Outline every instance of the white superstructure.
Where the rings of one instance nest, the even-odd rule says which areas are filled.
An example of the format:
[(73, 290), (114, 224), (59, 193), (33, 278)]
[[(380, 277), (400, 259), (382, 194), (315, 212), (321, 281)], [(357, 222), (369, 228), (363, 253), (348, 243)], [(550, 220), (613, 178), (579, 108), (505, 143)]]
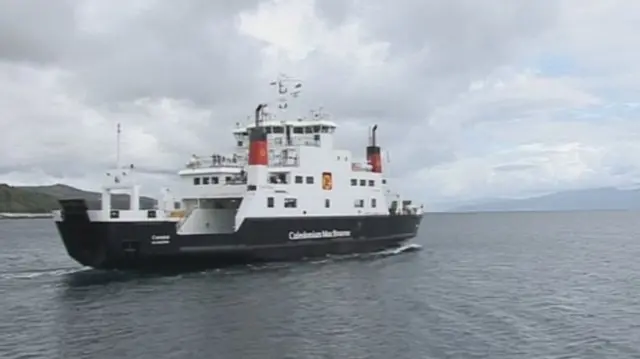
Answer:
[[(243, 126), (239, 124), (232, 132), (236, 143), (231, 154), (194, 155), (178, 173), (181, 179), (180, 186), (171, 191), (165, 190), (156, 210), (139, 210), (139, 187), (134, 180), (134, 168), (119, 166), (108, 174), (108, 180), (103, 189), (102, 210), (87, 211), (92, 221), (175, 221), (179, 234), (234, 233), (246, 218), (389, 216), (408, 212), (421, 213), (422, 209), (401, 198), (399, 194), (392, 192), (381, 169), (379, 148), (375, 142), (375, 126), (371, 132), (371, 148), (377, 149), (377, 165), (369, 158), (360, 158), (349, 151), (334, 147), (334, 135), (338, 127), (322, 110), (313, 112), (310, 118), (278, 118), (275, 114), (266, 112), (267, 105), (261, 105), (256, 109), (254, 121)], [(289, 79), (282, 77), (271, 84), (278, 87), (280, 96), (277, 107), (283, 109), (288, 106), (287, 99), (298, 95), (301, 85), (295, 81), (291, 87)], [(127, 211), (113, 211), (110, 205), (110, 194), (117, 191), (131, 194), (131, 208)], [(262, 133), (266, 143), (256, 140), (257, 133)], [(265, 152), (263, 157), (255, 152)], [(251, 163), (250, 156), (257, 158)]]

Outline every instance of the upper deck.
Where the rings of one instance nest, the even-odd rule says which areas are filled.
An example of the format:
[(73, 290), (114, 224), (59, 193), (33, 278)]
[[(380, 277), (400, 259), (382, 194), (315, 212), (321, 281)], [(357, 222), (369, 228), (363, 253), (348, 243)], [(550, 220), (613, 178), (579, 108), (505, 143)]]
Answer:
[[(186, 164), (186, 168), (178, 172), (182, 177), (197, 174), (214, 174), (237, 173), (246, 169), (248, 163), (249, 135), (252, 129), (260, 125), (265, 131), (267, 136), (268, 162), (269, 167), (273, 169), (283, 169), (299, 167), (301, 163), (300, 155), (302, 147), (312, 147), (321, 151), (321, 157), (330, 157), (341, 151), (334, 149), (334, 135), (339, 126), (320, 108), (311, 111), (309, 116), (286, 117), (285, 109), (287, 109), (289, 97), (297, 97), (301, 86), (298, 82), (292, 87), (287, 87), (285, 83), (291, 79), (281, 78), (271, 84), (278, 87), (279, 98), (275, 107), (275, 111), (268, 110), (261, 108), (255, 115), (255, 121), (249, 121), (242, 126), (240, 122), (236, 122), (236, 128), (231, 131), (235, 141), (233, 149), (229, 154), (193, 155), (190, 161)], [(368, 164), (351, 161), (351, 170), (358, 172), (368, 172), (372, 169)], [(344, 157), (352, 158), (350, 153)], [(314, 160), (319, 158), (314, 154)]]

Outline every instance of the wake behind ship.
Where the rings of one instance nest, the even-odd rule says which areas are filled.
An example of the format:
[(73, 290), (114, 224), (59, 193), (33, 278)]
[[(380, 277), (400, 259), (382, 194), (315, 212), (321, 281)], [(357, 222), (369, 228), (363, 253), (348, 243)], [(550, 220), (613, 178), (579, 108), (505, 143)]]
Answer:
[[(54, 220), (68, 254), (80, 264), (100, 269), (159, 269), (188, 266), (212, 267), (227, 264), (269, 261), (285, 261), (330, 255), (373, 252), (399, 246), (416, 235), (423, 216), (422, 206), (418, 207), (391, 190), (382, 170), (382, 153), (376, 139), (377, 125), (371, 129), (364, 163), (355, 162), (350, 151), (334, 148), (333, 141), (337, 125), (321, 112), (315, 112), (310, 119), (278, 119), (266, 112), (267, 105), (261, 103), (256, 109), (253, 123), (232, 130), (237, 144), (232, 155), (194, 156), (184, 169), (178, 172), (181, 182), (176, 195), (167, 189), (155, 209), (140, 210), (140, 185), (136, 183), (134, 166), (124, 167), (119, 164), (107, 174), (102, 194), (100, 209), (90, 210), (83, 199), (60, 199), (61, 210), (54, 211)], [(298, 82), (290, 90), (288, 77), (274, 82), (280, 95), (278, 108), (285, 108), (288, 96), (297, 97), (301, 86)], [(120, 192), (129, 193), (130, 209), (118, 210), (111, 207), (111, 195)]]

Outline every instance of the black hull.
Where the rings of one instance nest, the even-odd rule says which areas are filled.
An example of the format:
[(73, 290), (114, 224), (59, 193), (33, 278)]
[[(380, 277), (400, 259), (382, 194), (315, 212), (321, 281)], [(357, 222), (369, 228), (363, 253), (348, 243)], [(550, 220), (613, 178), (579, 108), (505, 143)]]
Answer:
[[(422, 215), (394, 215), (378, 216), (271, 218), (267, 219), (247, 218), (235, 233), (225, 234), (176, 234), (176, 222), (162, 221), (119, 222), (91, 222), (82, 203), (76, 202), (73, 209), (70, 203), (63, 203), (63, 220), (55, 223), (69, 255), (82, 265), (100, 269), (149, 269), (158, 270), (191, 267), (216, 267), (235, 264), (262, 262), (288, 261), (325, 256), (375, 252), (399, 246), (408, 239), (415, 237), (422, 219)], [(290, 239), (290, 233), (333, 231), (349, 231), (334, 238)]]

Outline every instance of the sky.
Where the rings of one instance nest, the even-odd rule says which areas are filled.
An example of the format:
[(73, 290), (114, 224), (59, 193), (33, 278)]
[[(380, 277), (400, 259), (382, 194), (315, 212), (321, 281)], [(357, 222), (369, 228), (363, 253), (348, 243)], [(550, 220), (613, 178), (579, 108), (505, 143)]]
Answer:
[(558, 191), (608, 186), (628, 187), (640, 182), (640, 55), (637, 31), (640, 18), (640, 2), (629, 0), (516, 0), (397, 0), (390, 2), (383, 0), (194, 0), (172, 1), (148, 0), (0, 0), (0, 181), (19, 186), (60, 183), (98, 190), (106, 169), (116, 161), (116, 123), (122, 123), (122, 159), (137, 166), (144, 193), (157, 196), (162, 186), (173, 186), (181, 169), (193, 153), (205, 155), (228, 150), (234, 143), (230, 130), (251, 115), (257, 103), (274, 99), (269, 83), (281, 72), (303, 80), (303, 91), (293, 107), (300, 111), (322, 106), (339, 126), (336, 145), (364, 155), (368, 126), (378, 124), (378, 138), (388, 155), (384, 166), (392, 185), (428, 206), (500, 197), (517, 198)]

